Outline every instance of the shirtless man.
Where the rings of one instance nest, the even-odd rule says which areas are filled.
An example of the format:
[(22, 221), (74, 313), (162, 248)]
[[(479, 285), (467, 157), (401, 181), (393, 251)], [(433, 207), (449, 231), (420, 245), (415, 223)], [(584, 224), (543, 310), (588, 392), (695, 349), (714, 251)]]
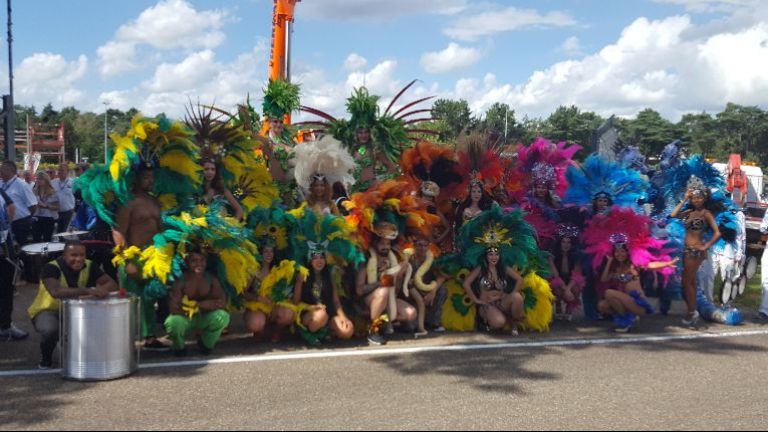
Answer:
[[(154, 176), (151, 168), (143, 167), (137, 175), (133, 190), (134, 198), (118, 210), (116, 217), (116, 226), (112, 233), (115, 244), (120, 250), (133, 246), (143, 249), (151, 245), (153, 237), (161, 230), (161, 211), (159, 202), (150, 195), (154, 184)], [(155, 300), (148, 300), (142, 297), (141, 314), (142, 336), (145, 340), (144, 348), (153, 349), (163, 349), (168, 348), (157, 340), (155, 331), (157, 322), (155, 311)], [(137, 294), (141, 294), (144, 288), (139, 267), (133, 262), (128, 262), (120, 271), (120, 285)], [(167, 300), (163, 299), (158, 301), (160, 308), (164, 308)]]
[[(392, 251), (390, 238), (376, 237), (367, 266), (361, 267), (357, 274), (356, 287), (357, 298), (362, 299), (370, 315), (371, 322), (367, 338), (370, 345), (381, 345), (386, 342), (381, 333), (381, 327), (387, 322), (381, 317), (390, 304), (390, 297), (394, 296), (395, 286), (402, 283), (402, 279), (408, 266), (401, 265)], [(388, 319), (403, 322), (413, 322), (416, 318), (416, 309), (403, 300), (397, 299), (395, 303), (397, 311), (396, 316)], [(372, 272), (369, 276), (369, 269), (375, 262), (375, 278)]]
[(169, 306), (170, 314), (165, 321), (166, 331), (173, 342), (174, 354), (178, 356), (186, 356), (185, 339), (190, 330), (200, 330), (200, 334), (197, 344), (202, 354), (207, 355), (211, 353), (223, 330), (229, 325), (230, 317), (226, 309), (226, 297), (218, 279), (206, 272), (206, 256), (198, 249), (193, 249), (186, 258), (187, 269), (183, 273), (182, 277), (176, 281), (170, 292)]

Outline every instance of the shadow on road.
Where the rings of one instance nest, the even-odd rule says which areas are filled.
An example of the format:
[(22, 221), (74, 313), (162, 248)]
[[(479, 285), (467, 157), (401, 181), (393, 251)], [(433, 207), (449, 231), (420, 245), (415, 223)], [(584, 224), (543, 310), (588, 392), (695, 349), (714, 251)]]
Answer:
[(537, 348), (524, 351), (520, 350), (494, 349), (458, 353), (448, 352), (424, 352), (412, 354), (375, 357), (370, 360), (386, 366), (406, 376), (413, 375), (435, 375), (454, 376), (462, 382), (479, 390), (524, 395), (524, 383), (560, 379), (561, 375), (555, 372), (534, 371), (527, 366), (542, 356), (559, 354), (548, 348)]

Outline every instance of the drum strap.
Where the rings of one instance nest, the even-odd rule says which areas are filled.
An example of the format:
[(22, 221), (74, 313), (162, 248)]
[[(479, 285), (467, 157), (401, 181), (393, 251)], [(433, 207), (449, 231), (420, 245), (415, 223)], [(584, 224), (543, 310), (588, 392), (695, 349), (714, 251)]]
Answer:
[[(43, 311), (52, 311), (57, 312), (60, 308), (61, 304), (59, 299), (53, 298), (44, 285), (43, 280), (40, 280), (37, 296), (28, 310), (28, 315), (33, 318)], [(92, 262), (86, 259), (84, 268), (79, 273), (77, 284), (78, 289), (87, 287)], [(66, 277), (60, 267), (57, 260), (49, 262), (61, 271), (59, 282), (61, 286), (69, 288)]]

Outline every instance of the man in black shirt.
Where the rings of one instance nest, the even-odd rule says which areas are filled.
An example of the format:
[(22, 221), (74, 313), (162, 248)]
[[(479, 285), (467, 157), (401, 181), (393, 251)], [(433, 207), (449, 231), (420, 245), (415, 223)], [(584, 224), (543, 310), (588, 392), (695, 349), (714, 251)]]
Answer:
[(85, 259), (86, 249), (84, 245), (76, 239), (65, 243), (63, 256), (45, 265), (41, 271), (40, 277), (41, 281), (36, 299), (27, 311), (35, 328), (42, 335), (41, 346), (42, 357), (39, 366), (43, 370), (52, 367), (52, 356), (59, 338), (59, 315), (61, 304), (60, 299), (83, 298), (104, 298), (108, 296), (110, 291), (116, 291), (118, 287), (115, 281), (107, 275), (95, 264)]

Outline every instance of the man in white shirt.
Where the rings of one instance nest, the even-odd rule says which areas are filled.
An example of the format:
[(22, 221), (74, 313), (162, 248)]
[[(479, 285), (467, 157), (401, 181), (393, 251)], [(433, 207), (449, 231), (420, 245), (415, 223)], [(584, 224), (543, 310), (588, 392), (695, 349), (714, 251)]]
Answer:
[(9, 219), (13, 218), (15, 211), (15, 206), (8, 196), (0, 188), (0, 341), (12, 341), (25, 339), (29, 333), (19, 328), (12, 323), (12, 317), (14, 297), (14, 286), (13, 284), (15, 269), (9, 258), (10, 252), (13, 247), (9, 233)]
[(66, 231), (72, 218), (75, 207), (75, 198), (73, 190), (74, 183), (74, 179), (69, 177), (69, 170), (68, 163), (64, 162), (59, 165), (58, 172), (58, 178), (52, 181), (52, 185), (58, 194), (59, 204), (58, 223), (57, 232), (60, 233)]
[(11, 229), (17, 242), (22, 246), (28, 243), (31, 232), (33, 222), (32, 215), (36, 211), (38, 202), (36, 197), (33, 192), (31, 186), (16, 176), (17, 168), (14, 162), (5, 160), (0, 167), (0, 187), (11, 199), (15, 205), (15, 215), (11, 224)]

